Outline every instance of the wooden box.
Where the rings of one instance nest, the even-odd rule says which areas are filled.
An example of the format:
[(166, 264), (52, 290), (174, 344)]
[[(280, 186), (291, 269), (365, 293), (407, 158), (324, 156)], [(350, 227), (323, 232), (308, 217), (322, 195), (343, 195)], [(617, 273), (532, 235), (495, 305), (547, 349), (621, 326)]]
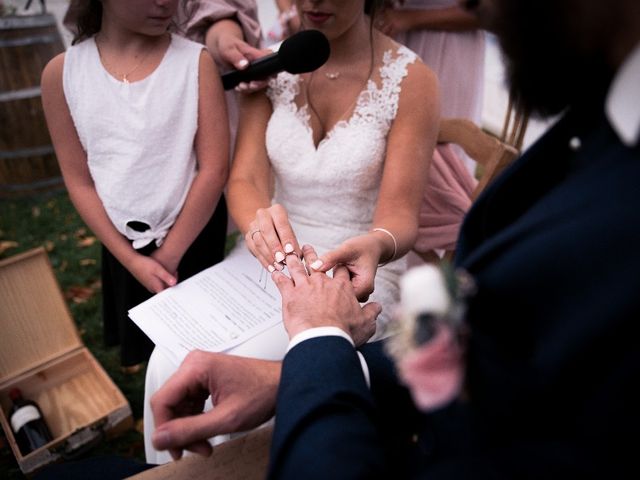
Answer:
[[(110, 437), (131, 427), (132, 423), (131, 409), (125, 397), (82, 342), (67, 307), (45, 251), (40, 248), (0, 261), (0, 420), (18, 464), (24, 473), (32, 473), (47, 464), (72, 457), (90, 447), (104, 437)], [(20, 452), (7, 419), (11, 406), (9, 391), (15, 387), (19, 388), (26, 399), (34, 400), (39, 405), (54, 438), (50, 443), (26, 455)]]

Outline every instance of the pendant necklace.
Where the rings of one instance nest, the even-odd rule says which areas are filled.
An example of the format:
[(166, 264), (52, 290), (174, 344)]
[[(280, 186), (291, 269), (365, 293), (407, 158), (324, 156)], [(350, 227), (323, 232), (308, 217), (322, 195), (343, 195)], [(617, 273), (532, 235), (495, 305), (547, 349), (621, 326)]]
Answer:
[[(140, 66), (142, 66), (145, 61), (153, 50), (153, 48), (149, 48), (149, 49), (143, 56), (137, 64), (130, 70), (124, 73), (113, 71), (112, 75), (117, 79), (121, 81), (125, 84), (130, 84), (128, 77), (136, 71), (137, 71)], [(106, 62), (102, 54), (99, 46), (97, 41), (95, 41), (96, 46), (101, 61), (105, 69), (110, 73), (112, 72), (112, 68), (110, 64)]]

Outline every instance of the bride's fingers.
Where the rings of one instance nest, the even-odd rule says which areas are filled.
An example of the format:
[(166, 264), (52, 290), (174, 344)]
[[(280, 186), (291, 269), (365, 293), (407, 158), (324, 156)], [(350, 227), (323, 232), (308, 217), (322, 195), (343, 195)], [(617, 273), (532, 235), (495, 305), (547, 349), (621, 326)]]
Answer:
[(280, 265), (284, 259), (284, 249), (280, 243), (280, 240), (273, 224), (273, 219), (270, 213), (267, 209), (261, 208), (256, 213), (256, 219), (260, 226), (260, 231), (262, 238), (262, 243), (258, 243), (258, 248), (268, 264), (274, 265), (278, 270), (282, 270), (282, 265)]
[(274, 220), (269, 209), (259, 209), (256, 213), (256, 218), (261, 230), (263, 239), (267, 248), (264, 255), (267, 256), (271, 263), (275, 262), (280, 263), (284, 260), (285, 256), (284, 248), (275, 229)]
[(296, 255), (300, 256), (301, 250), (294, 232), (290, 224), (286, 210), (280, 205), (276, 204), (271, 207), (273, 215), (273, 221), (280, 243), (283, 246), (284, 254), (296, 253)]
[(354, 259), (353, 251), (343, 245), (341, 245), (333, 250), (324, 254), (309, 266), (311, 269), (323, 272), (327, 272), (338, 264), (347, 264), (353, 261)]
[(271, 258), (270, 251), (263, 238), (262, 231), (260, 230), (254, 230), (253, 232), (249, 231), (245, 237), (249, 249), (263, 266), (266, 269), (270, 272), (272, 272), (276, 269)]

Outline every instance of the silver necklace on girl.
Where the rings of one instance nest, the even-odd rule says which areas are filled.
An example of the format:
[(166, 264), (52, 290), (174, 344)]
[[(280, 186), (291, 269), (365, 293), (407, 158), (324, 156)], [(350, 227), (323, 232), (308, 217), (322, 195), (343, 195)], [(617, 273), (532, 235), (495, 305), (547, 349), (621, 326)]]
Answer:
[(143, 55), (139, 62), (130, 70), (124, 73), (120, 73), (112, 69), (112, 66), (107, 62), (105, 60), (102, 54), (100, 47), (96, 38), (95, 42), (98, 52), (99, 57), (105, 69), (109, 72), (117, 79), (121, 80), (125, 84), (130, 84), (128, 77), (140, 68), (153, 50), (153, 47), (149, 48), (147, 52)]

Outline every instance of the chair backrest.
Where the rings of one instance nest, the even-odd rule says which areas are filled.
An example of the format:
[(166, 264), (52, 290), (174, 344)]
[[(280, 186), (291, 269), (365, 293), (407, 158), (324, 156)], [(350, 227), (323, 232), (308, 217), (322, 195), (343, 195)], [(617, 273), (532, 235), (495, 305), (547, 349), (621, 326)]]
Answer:
[(458, 145), (464, 150), (466, 154), (478, 163), (482, 172), (477, 186), (470, 199), (475, 200), (485, 187), (509, 165), (520, 154), (516, 148), (483, 131), (471, 121), (466, 119), (442, 119), (437, 143), (449, 143)]
[(521, 151), (529, 119), (529, 112), (523, 107), (510, 95), (500, 140), (509, 145), (513, 146), (516, 150)]

